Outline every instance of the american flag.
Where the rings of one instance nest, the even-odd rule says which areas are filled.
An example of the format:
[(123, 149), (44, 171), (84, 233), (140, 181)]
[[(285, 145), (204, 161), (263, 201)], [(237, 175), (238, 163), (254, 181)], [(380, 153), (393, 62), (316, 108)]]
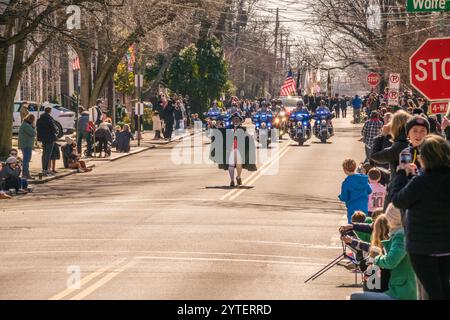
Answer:
[(292, 70), (289, 70), (288, 75), (282, 87), (281, 86), (280, 96), (289, 96), (296, 93), (296, 85), (295, 81), (293, 77)]
[(79, 70), (80, 70), (80, 61), (78, 55), (76, 58), (72, 60), (72, 68), (74, 71)]

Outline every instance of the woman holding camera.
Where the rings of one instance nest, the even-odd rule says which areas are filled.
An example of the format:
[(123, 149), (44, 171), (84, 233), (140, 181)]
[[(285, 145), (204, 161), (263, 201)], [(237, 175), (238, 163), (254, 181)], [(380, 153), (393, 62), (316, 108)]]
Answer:
[(420, 147), (420, 154), (418, 158), (421, 164), (423, 173), (418, 176), (418, 170), (416, 164), (401, 164), (398, 168), (398, 172), (392, 184), (392, 190), (393, 194), (392, 201), (395, 206), (406, 211), (406, 248), (411, 258), (412, 264), (418, 278), (428, 294), (429, 299), (450, 299), (450, 286), (449, 282), (450, 270), (450, 199), (447, 188), (450, 184), (450, 145), (443, 137), (435, 135), (428, 135)]

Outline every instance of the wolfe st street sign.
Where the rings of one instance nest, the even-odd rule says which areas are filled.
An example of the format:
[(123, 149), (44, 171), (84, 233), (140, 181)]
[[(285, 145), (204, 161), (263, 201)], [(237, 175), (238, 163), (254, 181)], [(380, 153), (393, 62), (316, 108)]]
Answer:
[(407, 11), (410, 12), (422, 12), (443, 11), (450, 11), (450, 0), (407, 0)]

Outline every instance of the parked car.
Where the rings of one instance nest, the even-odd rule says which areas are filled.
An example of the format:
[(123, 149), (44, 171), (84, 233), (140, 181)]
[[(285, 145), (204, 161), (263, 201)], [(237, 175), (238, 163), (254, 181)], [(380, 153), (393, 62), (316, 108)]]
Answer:
[[(52, 108), (51, 116), (55, 119), (55, 123), (57, 131), (58, 138), (62, 137), (64, 133), (65, 134), (72, 134), (75, 130), (75, 113), (57, 104), (52, 104), (47, 102), (43, 104), (41, 104), (34, 102), (25, 102), (28, 104), (28, 108), (29, 112), (35, 115), (37, 120), (43, 112), (46, 106), (50, 105)], [(21, 124), (20, 111), (25, 101), (18, 101), (14, 103), (13, 110), (13, 133), (18, 133)]]

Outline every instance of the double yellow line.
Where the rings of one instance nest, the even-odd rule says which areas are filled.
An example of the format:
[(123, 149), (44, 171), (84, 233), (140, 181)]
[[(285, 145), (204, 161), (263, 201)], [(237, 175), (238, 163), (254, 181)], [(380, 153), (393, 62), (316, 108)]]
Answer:
[[(107, 266), (103, 267), (80, 280), (80, 288), (68, 288), (57, 294), (48, 299), (51, 300), (60, 300), (64, 299), (73, 300), (80, 300), (86, 297), (110, 281), (121, 273), (135, 264), (136, 260), (127, 261), (127, 258), (122, 258), (115, 261), (111, 264)], [(90, 282), (98, 277), (102, 277), (86, 288), (82, 288)], [(77, 294), (71, 298), (66, 298), (75, 293)], [(113, 271), (109, 271), (113, 269)]]
[[(256, 182), (267, 170), (276, 160), (279, 161), (289, 150), (291, 140), (289, 139), (284, 147), (266, 163), (257, 171), (253, 173), (243, 181), (243, 185), (250, 185)], [(237, 188), (239, 189), (234, 189), (230, 191), (220, 198), (221, 201), (233, 201), (243, 193), (247, 190), (243, 189)]]

